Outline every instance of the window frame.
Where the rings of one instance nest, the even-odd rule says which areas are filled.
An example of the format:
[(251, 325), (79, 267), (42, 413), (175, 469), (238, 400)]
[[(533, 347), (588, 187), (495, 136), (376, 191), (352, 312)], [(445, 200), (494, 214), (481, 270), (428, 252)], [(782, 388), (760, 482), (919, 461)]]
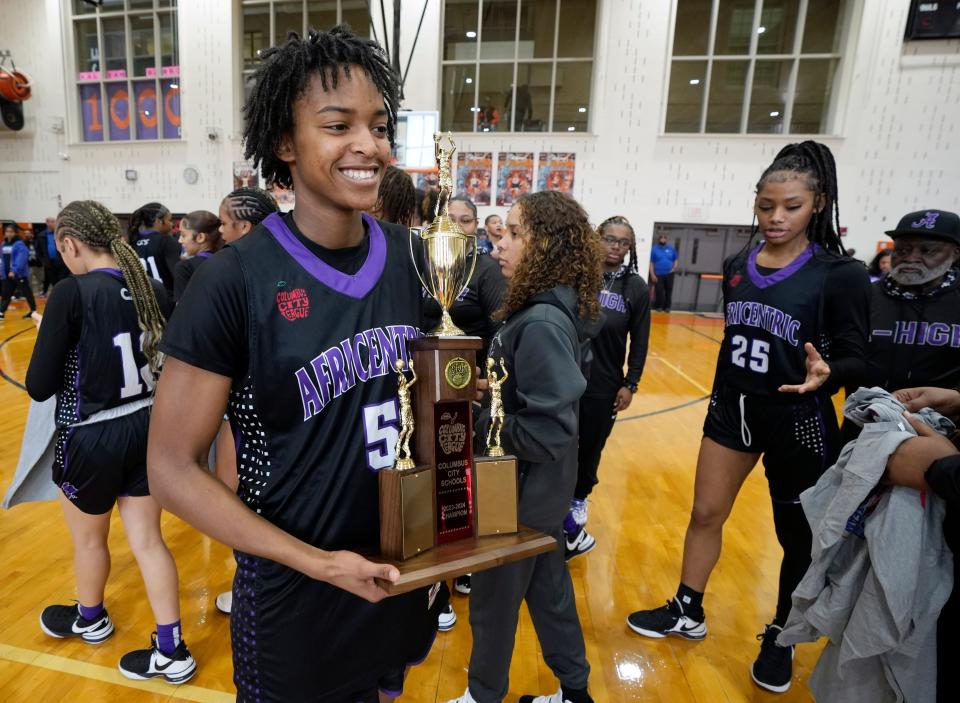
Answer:
[[(472, 131), (449, 130), (456, 134), (468, 135), (497, 134), (549, 135), (553, 136), (566, 135), (581, 137), (594, 134), (593, 104), (595, 100), (598, 68), (597, 49), (600, 36), (603, 0), (595, 0), (595, 15), (593, 45), (593, 54), (588, 57), (558, 57), (560, 19), (563, 0), (556, 0), (552, 56), (545, 58), (519, 58), (522, 3), (532, 0), (517, 0), (513, 58), (509, 60), (499, 59), (480, 59), (483, 24), (483, 0), (478, 0), (477, 52), (474, 59), (444, 59), (444, 35), (447, 1), (442, 0), (439, 30), (439, 74), (437, 84), (437, 103), (441, 127), (443, 123), (443, 109), (444, 71), (447, 66), (473, 66), (475, 70)], [(548, 129), (541, 132), (516, 131), (515, 124), (516, 110), (511, 109), (511, 123), (508, 130), (487, 132), (477, 130), (480, 98), (480, 65), (504, 65), (512, 62), (513, 73), (511, 105), (516, 106), (517, 81), (520, 64), (551, 65), (550, 99), (548, 113)], [(587, 61), (591, 63), (590, 98), (587, 102), (587, 126), (584, 132), (557, 131), (554, 126), (557, 67), (560, 63), (582, 64)]]
[[(100, 6), (92, 7), (88, 13), (76, 14), (72, 0), (65, 0), (61, 5), (61, 16), (65, 27), (63, 48), (66, 53), (64, 80), (68, 103), (68, 145), (73, 146), (99, 145), (103, 146), (182, 143), (185, 139), (183, 119), (184, 111), (184, 97), (182, 87), (182, 66), (180, 52), (180, 9), (178, 0), (175, 6), (160, 7), (160, 0), (153, 0), (150, 8), (129, 8), (129, 0), (124, 0), (122, 9), (105, 10)], [(163, 101), (162, 82), (169, 80), (176, 81), (180, 106), (179, 137), (163, 137), (163, 126), (158, 114), (157, 138), (140, 138), (136, 136), (136, 102), (134, 84), (149, 81), (150, 77), (133, 75), (134, 60), (130, 16), (152, 14), (155, 74), (152, 78), (157, 99), (158, 113)], [(76, 23), (91, 20), (96, 23), (97, 45), (100, 52), (100, 78), (92, 81), (78, 81)], [(124, 19), (124, 38), (127, 75), (121, 79), (108, 79), (104, 61), (104, 35), (101, 19)], [(125, 81), (127, 85), (130, 138), (114, 140), (110, 138), (107, 92), (108, 85)], [(78, 90), (80, 85), (95, 85), (99, 88), (103, 126), (103, 140), (83, 140), (83, 117)], [(177, 76), (162, 76), (162, 48), (160, 15), (174, 15), (175, 48), (178, 57)]]
[[(863, 0), (847, 0), (838, 21), (840, 25), (835, 51), (802, 53), (802, 43), (810, 0), (798, 0), (797, 20), (794, 30), (792, 50), (787, 53), (758, 53), (759, 32), (764, 0), (754, 0), (754, 4), (750, 43), (747, 54), (718, 54), (714, 53), (720, 0), (712, 0), (706, 54), (674, 56), (673, 49), (675, 39), (678, 7), (680, 0), (672, 0), (670, 13), (670, 23), (665, 50), (664, 75), (659, 132), (659, 137), (726, 138), (767, 138), (802, 137), (835, 138), (842, 137), (846, 98), (849, 94), (853, 60), (852, 52), (859, 36), (859, 20), (862, 16)], [(833, 84), (826, 109), (824, 124), (826, 130), (819, 132), (795, 132), (790, 130), (795, 103), (797, 80), (801, 60), (828, 60), (836, 62)], [(755, 68), (757, 61), (791, 61), (783, 119), (784, 130), (780, 132), (748, 132)], [(711, 82), (714, 63), (748, 61), (738, 131), (734, 132), (707, 131)], [(703, 96), (700, 107), (699, 128), (697, 132), (667, 131), (667, 119), (674, 62), (703, 62), (707, 64), (702, 84)]]
[[(236, 133), (242, 135), (244, 124), (242, 110), (245, 101), (246, 81), (254, 75), (257, 69), (244, 69), (244, 8), (249, 7), (267, 7), (269, 14), (269, 37), (268, 46), (274, 46), (273, 39), (276, 33), (276, 5), (281, 4), (289, 4), (298, 0), (235, 0), (236, 21), (234, 35), (234, 62), (236, 69), (234, 73), (234, 113), (236, 117)], [(300, 30), (301, 36), (305, 36), (309, 26), (309, 13), (308, 6), (311, 0), (300, 0), (303, 19)], [(330, 0), (336, 2), (337, 16), (337, 25), (343, 22), (343, 0)], [(371, 39), (374, 25), (368, 5), (368, 18), (370, 22), (366, 36)]]

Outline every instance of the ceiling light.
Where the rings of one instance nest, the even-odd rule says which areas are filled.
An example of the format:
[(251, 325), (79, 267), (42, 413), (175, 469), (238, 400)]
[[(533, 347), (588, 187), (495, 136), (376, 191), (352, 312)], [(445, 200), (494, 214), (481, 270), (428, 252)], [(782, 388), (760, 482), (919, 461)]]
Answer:
[(700, 83), (700, 79), (691, 79), (689, 82), (690, 85), (699, 85)]
[(473, 79), (471, 77), (467, 77), (465, 80), (466, 85), (467, 84), (471, 84), (473, 83)]
[(780, 116), (780, 112), (778, 111), (771, 111), (769, 114), (770, 117), (778, 117)]
[(467, 31), (466, 33), (466, 37), (470, 39), (473, 39), (477, 37), (477, 33), (474, 31)]
[(759, 26), (757, 30), (758, 35), (759, 34), (761, 34), (765, 33), (766, 29), (764, 26)]
[(585, 113), (587, 112), (587, 108), (585, 107), (579, 107), (578, 110), (579, 113)]
[(569, 126), (567, 129), (568, 132), (571, 132), (575, 131), (575, 127), (573, 126)]

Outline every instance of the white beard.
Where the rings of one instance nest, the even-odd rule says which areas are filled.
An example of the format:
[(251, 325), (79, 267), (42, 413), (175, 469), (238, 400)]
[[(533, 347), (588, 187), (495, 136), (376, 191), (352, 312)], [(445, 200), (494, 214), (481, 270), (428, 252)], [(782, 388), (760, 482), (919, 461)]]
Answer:
[[(914, 286), (923, 285), (945, 275), (956, 263), (949, 259), (941, 265), (932, 269), (927, 268), (919, 264), (902, 264), (890, 270), (888, 275), (898, 283), (905, 286)], [(917, 268), (922, 269), (918, 272), (905, 272), (900, 269), (904, 268)]]

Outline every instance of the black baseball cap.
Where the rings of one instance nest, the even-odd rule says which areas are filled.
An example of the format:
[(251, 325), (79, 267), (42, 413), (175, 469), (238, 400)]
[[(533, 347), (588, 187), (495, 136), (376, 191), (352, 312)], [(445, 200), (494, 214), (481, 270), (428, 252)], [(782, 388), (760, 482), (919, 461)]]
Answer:
[(901, 218), (896, 228), (884, 233), (893, 238), (904, 235), (911, 235), (950, 241), (956, 244), (960, 244), (960, 218), (956, 213), (934, 209), (928, 209), (910, 213)]

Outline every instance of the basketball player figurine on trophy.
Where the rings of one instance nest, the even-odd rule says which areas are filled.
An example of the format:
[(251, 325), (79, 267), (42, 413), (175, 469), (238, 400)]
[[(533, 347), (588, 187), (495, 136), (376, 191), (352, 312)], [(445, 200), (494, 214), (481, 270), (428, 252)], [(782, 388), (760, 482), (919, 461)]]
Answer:
[[(520, 527), (518, 523), (517, 461), (498, 446), (503, 414), (500, 387), (508, 376), (501, 363), (502, 377), (494, 373), (490, 387), (492, 401), (499, 410), (499, 425), (488, 434), (488, 457), (473, 456), (473, 403), (476, 398), (477, 351), (483, 347), (480, 337), (465, 336), (450, 317), (449, 309), (464, 290), (473, 274), (478, 253), (475, 236), (467, 236), (447, 212), (453, 186), (451, 165), (456, 146), (450, 135), (434, 134), (435, 154), (438, 165), (440, 191), (433, 220), (427, 227), (410, 229), (410, 254), (424, 289), (441, 306), (441, 323), (427, 335), (409, 341), (412, 378), (407, 378), (402, 360), (397, 362), (400, 426), (394, 468), (380, 471), (381, 549), (383, 556), (397, 565), (402, 577), (396, 584), (380, 583), (392, 593), (548, 551), (555, 546), (553, 538)], [(414, 241), (419, 240), (422, 257), (415, 253)]]
[(415, 422), (412, 407), (410, 389), (417, 381), (413, 360), (410, 361), (409, 368), (412, 378), (408, 380), (404, 372), (405, 362), (401, 359), (396, 359), (395, 368), (399, 377), (398, 400), (400, 412), (400, 432), (396, 443), (395, 454), (396, 459), (394, 468), (398, 470), (407, 470), (415, 467), (410, 450), (410, 440), (415, 427)]
[(505, 416), (503, 407), (502, 394), (502, 386), (507, 380), (509, 376), (501, 358), (500, 367), (503, 373), (502, 377), (498, 377), (495, 367), (497, 361), (488, 357), (486, 361), (488, 386), (491, 398), (490, 407), (490, 424), (488, 432), (486, 452), (489, 457), (501, 457), (505, 455), (500, 443), (500, 436)]

